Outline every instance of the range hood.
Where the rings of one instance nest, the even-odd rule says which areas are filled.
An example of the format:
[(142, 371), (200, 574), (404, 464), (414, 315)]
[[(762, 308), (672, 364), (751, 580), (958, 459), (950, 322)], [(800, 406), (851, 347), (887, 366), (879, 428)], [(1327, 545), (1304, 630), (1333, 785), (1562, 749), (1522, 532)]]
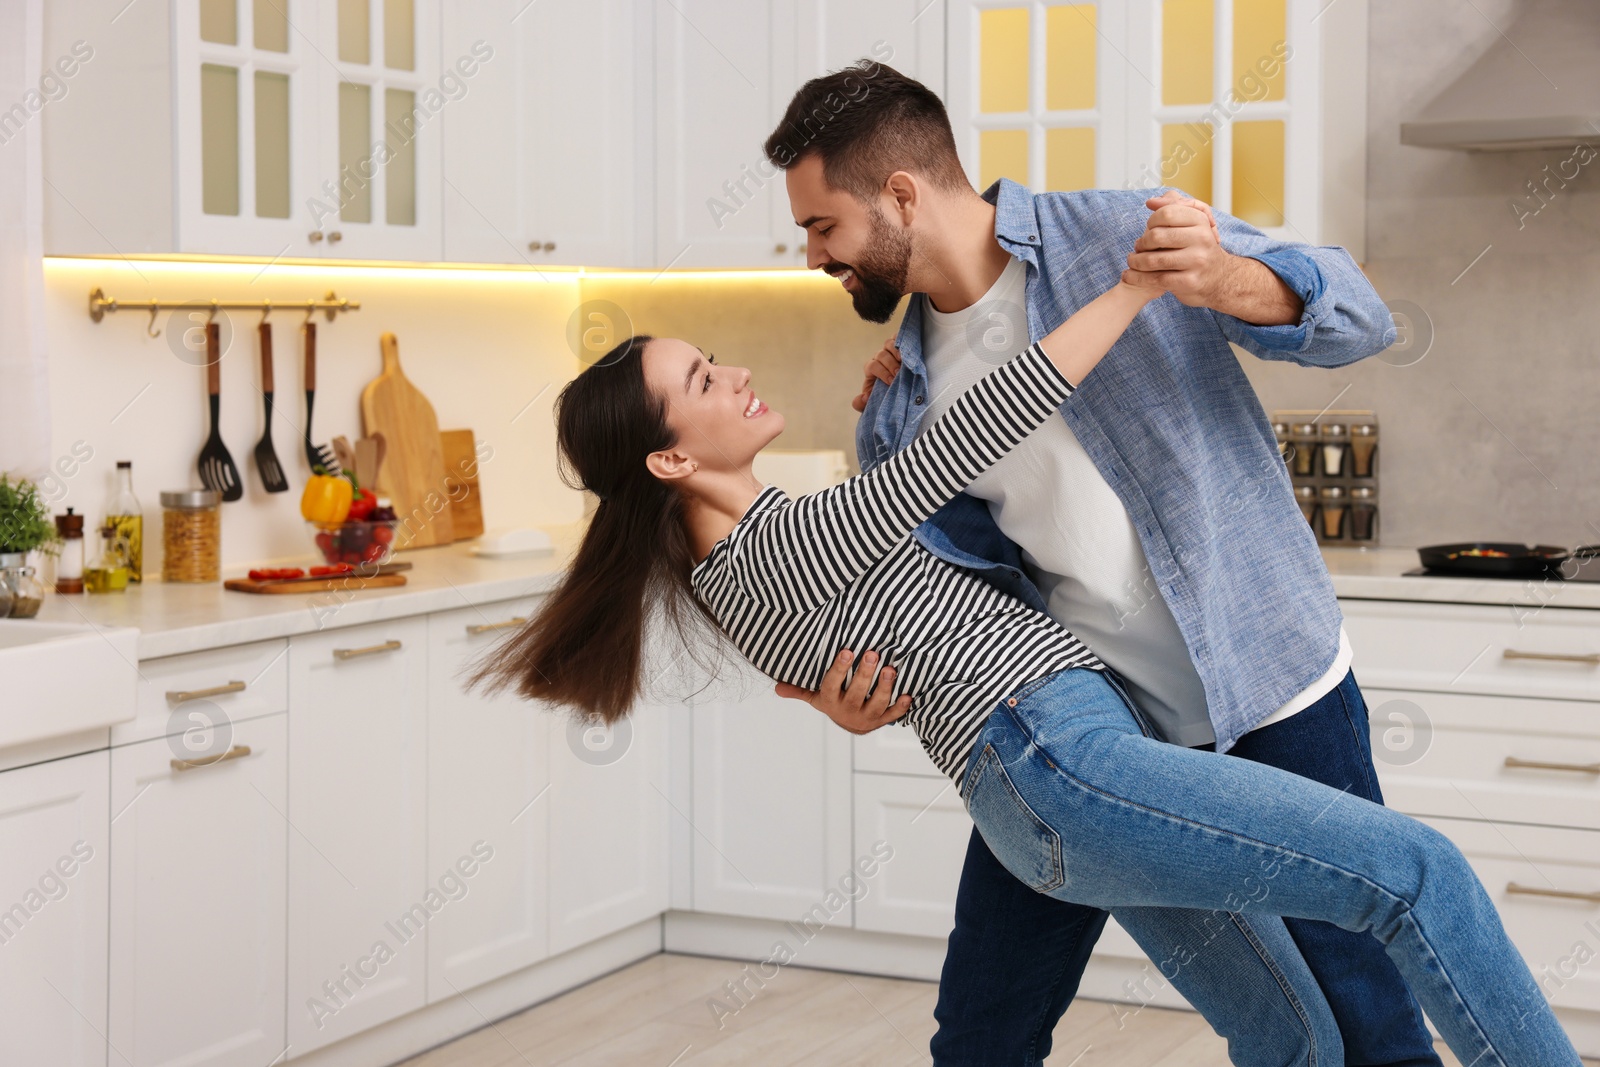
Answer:
[(1401, 124), (1400, 142), (1407, 145), (1477, 151), (1507, 151), (1572, 147), (1580, 141), (1600, 144), (1600, 4), (1590, 0), (1525, 0), (1516, 19), (1495, 37), (1488, 50), (1412, 120)]

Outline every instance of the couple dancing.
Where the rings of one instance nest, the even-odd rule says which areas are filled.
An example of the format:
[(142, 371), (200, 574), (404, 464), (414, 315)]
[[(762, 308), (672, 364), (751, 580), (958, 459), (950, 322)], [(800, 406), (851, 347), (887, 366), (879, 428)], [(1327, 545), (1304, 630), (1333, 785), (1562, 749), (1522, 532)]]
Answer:
[(639, 689), (646, 618), (666, 618), (689, 643), (728, 638), (761, 670), (856, 733), (900, 718), (957, 788), (975, 823), (939, 993), (935, 1064), (1039, 1064), (1109, 912), (1228, 1042), (1235, 1065), (1438, 1065), (1419, 1002), (1462, 1062), (1480, 1067), (1568, 1067), (1580, 1062), (1464, 857), (1442, 834), (1382, 806), (1371, 762), (1367, 720), (1332, 588), (1259, 405), (1227, 344), (1312, 366), (1340, 366), (1383, 349), (1391, 337), (1388, 313), (1344, 250), (1281, 243), (1182, 194), (1105, 191), (1034, 195), (1004, 179), (980, 197), (965, 179), (942, 103), (921, 84), (880, 66), (831, 74), (803, 86), (765, 150), (785, 175), (812, 264), (840, 278), (862, 317), (881, 323), (913, 292), (898, 338), (870, 363), (857, 439), (863, 475), (797, 500), (752, 478), (752, 458), (784, 428), (741, 370), (682, 340), (634, 336), (568, 384), (557, 403), (560, 459), (600, 504), (562, 585), (484, 667), (478, 679), (611, 722), (627, 714)]

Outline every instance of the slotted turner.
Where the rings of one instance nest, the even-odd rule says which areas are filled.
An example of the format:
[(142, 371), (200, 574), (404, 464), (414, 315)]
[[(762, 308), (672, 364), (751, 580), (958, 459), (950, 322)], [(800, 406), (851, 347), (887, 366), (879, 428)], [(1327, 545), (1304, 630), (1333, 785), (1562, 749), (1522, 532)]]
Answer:
[(220, 493), (224, 502), (238, 501), (243, 496), (243, 487), (237, 468), (220, 435), (220, 327), (213, 321), (206, 325), (207, 382), (211, 431), (199, 457), (198, 468), (202, 484), (207, 488)]
[(274, 396), (273, 354), (271, 325), (263, 320), (259, 327), (261, 369), (265, 419), (264, 432), (254, 451), (254, 459), (265, 489), (270, 493), (284, 492), (290, 487), (274, 448), (271, 438)]
[(328, 446), (315, 444), (312, 439), (312, 415), (314, 403), (316, 375), (316, 323), (308, 321), (304, 326), (304, 385), (306, 401), (306, 416), (304, 430), (305, 453), (309, 467), (313, 470), (334, 471), (336, 460)]

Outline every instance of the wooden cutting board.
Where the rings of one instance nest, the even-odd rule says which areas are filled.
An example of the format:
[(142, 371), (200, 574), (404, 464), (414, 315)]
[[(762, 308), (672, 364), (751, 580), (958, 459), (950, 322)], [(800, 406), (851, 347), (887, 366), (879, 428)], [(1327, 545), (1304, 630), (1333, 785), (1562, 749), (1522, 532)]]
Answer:
[(257, 594), (303, 594), (401, 586), (408, 583), (404, 574), (380, 574), (367, 577), (352, 575), (336, 575), (321, 579), (274, 580), (230, 579), (223, 583), (226, 590)]
[(388, 450), (379, 478), (378, 493), (389, 497), (399, 519), (395, 547), (405, 548), (447, 544), (454, 540), (451, 510), (445, 484), (446, 473), (437, 419), (432, 406), (418, 388), (407, 379), (400, 367), (397, 339), (393, 333), (384, 332), (380, 340), (384, 370), (366, 386), (360, 399), (364, 434), (384, 433)]
[(454, 538), (458, 541), (476, 538), (484, 533), (484, 524), (479, 486), (475, 436), (473, 430), (450, 430), (441, 432), (441, 446), (451, 491), (451, 513)]

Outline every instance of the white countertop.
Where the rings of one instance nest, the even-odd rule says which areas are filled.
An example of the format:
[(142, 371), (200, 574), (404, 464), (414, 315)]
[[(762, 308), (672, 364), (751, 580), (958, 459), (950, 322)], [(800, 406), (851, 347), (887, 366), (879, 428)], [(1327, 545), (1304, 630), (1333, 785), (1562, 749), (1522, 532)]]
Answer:
[(1340, 598), (1390, 600), (1535, 608), (1600, 609), (1600, 583), (1536, 579), (1511, 580), (1444, 577), (1408, 577), (1404, 574), (1421, 566), (1416, 550), (1396, 548), (1323, 548), (1323, 555)]
[[(48, 595), (38, 617), (43, 621), (89, 623), (98, 627), (138, 627), (138, 657), (142, 660), (516, 598), (551, 590), (576, 543), (577, 528), (547, 528), (556, 544), (554, 554), (507, 560), (483, 559), (472, 554), (468, 543), (416, 550), (400, 554), (396, 560), (413, 562), (406, 586), (334, 593), (257, 595), (225, 590), (221, 583), (183, 584), (153, 581), (130, 585), (125, 593), (68, 596)], [(224, 578), (244, 577), (227, 570)]]
[[(480, 559), (464, 544), (411, 551), (399, 557), (415, 564), (404, 587), (331, 594), (255, 595), (227, 591), (220, 584), (188, 585), (154, 581), (132, 586), (124, 594), (48, 596), (39, 617), (44, 621), (90, 623), (98, 627), (138, 627), (138, 658), (154, 658), (492, 602), (547, 592), (555, 583), (582, 527), (551, 528), (557, 546), (553, 555), (512, 560)], [(1415, 550), (1393, 548), (1361, 549), (1329, 548), (1323, 552), (1340, 598), (1600, 610), (1600, 584), (1402, 576), (1419, 565)]]

